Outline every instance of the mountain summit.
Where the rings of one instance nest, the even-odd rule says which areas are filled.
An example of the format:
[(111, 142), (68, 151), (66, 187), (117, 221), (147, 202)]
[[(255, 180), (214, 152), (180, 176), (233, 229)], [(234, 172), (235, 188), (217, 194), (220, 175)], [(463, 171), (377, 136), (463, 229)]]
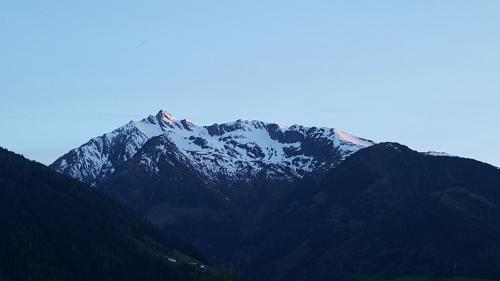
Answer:
[(166, 153), (167, 146), (172, 156), (181, 159), (203, 177), (205, 181), (215, 183), (222, 180), (249, 180), (261, 174), (270, 179), (291, 180), (301, 177), (308, 173), (325, 171), (335, 166), (346, 157), (362, 148), (372, 145), (373, 142), (349, 134), (337, 129), (329, 128), (307, 127), (296, 125), (286, 127), (273, 123), (258, 121), (239, 120), (232, 122), (207, 126), (199, 126), (185, 119), (179, 121), (170, 113), (161, 109), (156, 115), (151, 115), (139, 121), (132, 121), (111, 132), (92, 139), (78, 148), (72, 150), (55, 161), (50, 167), (59, 172), (95, 186), (99, 185), (121, 165), (133, 157), (153, 138), (160, 138), (155, 143), (157, 149), (149, 149), (150, 154), (141, 154), (141, 165), (145, 166), (150, 173), (157, 173), (159, 156)]
[(163, 109), (161, 109), (157, 114), (157, 116), (162, 118), (163, 120), (172, 122), (177, 120), (176, 119), (176, 118), (169, 112)]

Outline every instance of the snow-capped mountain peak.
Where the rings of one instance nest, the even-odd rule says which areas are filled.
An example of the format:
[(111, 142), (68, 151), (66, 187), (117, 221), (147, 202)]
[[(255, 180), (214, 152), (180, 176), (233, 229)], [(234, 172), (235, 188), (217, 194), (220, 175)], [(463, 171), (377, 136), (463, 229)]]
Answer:
[[(250, 180), (258, 175), (263, 175), (269, 178), (293, 180), (308, 173), (327, 170), (335, 166), (346, 157), (359, 149), (372, 145), (373, 142), (349, 134), (337, 129), (327, 128), (307, 127), (296, 125), (290, 127), (254, 120), (250, 121), (241, 119), (231, 122), (206, 126), (199, 126), (186, 119), (178, 120), (170, 113), (161, 109), (156, 115), (151, 115), (139, 121), (132, 121), (113, 131), (91, 140), (78, 148), (72, 150), (54, 162), (51, 167), (60, 172), (94, 185), (101, 183), (121, 165), (134, 157), (140, 158), (142, 165), (148, 166), (143, 170), (153, 173), (159, 173), (159, 162), (167, 153), (164, 148), (160, 149), (158, 142), (170, 142), (165, 147), (174, 148), (178, 156), (207, 180), (213, 182), (221, 180)], [(158, 149), (143, 149), (153, 145)], [(149, 140), (162, 136), (153, 142)]]
[(167, 111), (168, 110), (161, 109), (157, 114), (156, 116), (162, 120), (166, 122), (173, 122), (177, 121), (177, 120), (174, 115)]

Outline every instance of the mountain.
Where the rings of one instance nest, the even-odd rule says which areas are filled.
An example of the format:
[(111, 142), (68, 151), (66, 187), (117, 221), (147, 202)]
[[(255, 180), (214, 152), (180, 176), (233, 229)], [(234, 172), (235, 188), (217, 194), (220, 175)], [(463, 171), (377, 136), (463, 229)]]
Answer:
[(227, 273), (208, 269), (201, 263), (187, 254), (197, 256), (196, 252), (191, 248), (167, 236), (147, 221), (138, 217), (121, 204), (98, 191), (75, 180), (59, 174), (41, 164), (27, 160), (20, 156), (1, 148), (0, 150), (0, 280), (14, 281), (23, 280), (202, 280), (228, 280), (232, 277)]
[[(198, 126), (187, 120), (178, 120), (168, 112), (163, 110), (138, 122), (132, 121), (114, 131), (92, 139), (78, 148), (72, 150), (55, 161), (50, 167), (61, 173), (95, 186), (103, 182), (118, 168), (130, 159), (153, 137), (164, 136), (163, 140), (176, 148), (188, 165), (208, 182), (215, 183), (222, 181), (247, 180), (263, 174), (272, 179), (293, 179), (311, 172), (325, 171), (335, 166), (344, 158), (363, 147), (371, 146), (373, 142), (350, 135), (337, 129), (297, 126), (285, 127), (275, 124), (258, 121), (237, 120), (233, 122), (208, 126)], [(148, 173), (158, 173), (157, 155), (144, 155), (140, 162), (148, 169)]]
[(195, 246), (213, 261), (225, 261), (246, 234), (252, 231), (273, 207), (275, 202), (290, 191), (289, 184), (307, 175), (319, 175), (325, 173), (357, 150), (372, 145), (373, 142), (353, 136), (336, 129), (295, 126), (288, 127), (257, 121), (238, 120), (233, 122), (208, 126), (198, 126), (187, 120), (177, 120), (168, 112), (162, 110), (138, 122), (131, 122), (109, 133), (93, 139), (80, 147), (72, 150), (54, 162), (50, 167), (61, 173), (90, 184), (120, 200), (151, 221), (174, 235)]
[(321, 179), (305, 177), (295, 188), (294, 192), (290, 193), (281, 200), (253, 234), (248, 236), (239, 248), (235, 260), (248, 280), (384, 280), (408, 276), (427, 276), (421, 280), (462, 276), (495, 280), (500, 280), (500, 169), (474, 160), (431, 154), (419, 153), (397, 143), (381, 143), (356, 152)]
[(64, 155), (50, 166), (55, 170), (92, 185), (122, 202), (173, 236), (194, 245), (213, 262), (234, 264), (247, 280), (293, 281), (326, 280), (410, 280), (421, 279), (452, 280), (454, 276), (499, 280), (500, 273), (500, 169), (483, 163), (436, 152), (419, 153), (397, 143), (374, 143), (334, 129), (298, 126), (284, 127), (277, 124), (244, 120), (208, 126), (198, 126), (187, 120), (178, 120), (164, 110), (137, 122), (131, 122), (112, 132), (96, 138)]

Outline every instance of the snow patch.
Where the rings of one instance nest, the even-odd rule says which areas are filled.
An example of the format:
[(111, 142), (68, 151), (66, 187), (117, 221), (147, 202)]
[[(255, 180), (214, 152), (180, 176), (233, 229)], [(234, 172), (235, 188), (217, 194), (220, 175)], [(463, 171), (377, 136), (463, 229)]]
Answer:
[[(148, 140), (154, 137), (163, 136), (174, 145), (180, 154), (176, 155), (209, 180), (216, 180), (220, 178), (231, 178), (248, 179), (262, 172), (271, 178), (287, 178), (300, 177), (317, 169), (329, 169), (338, 162), (323, 159), (320, 155), (312, 153), (300, 139), (295, 138), (284, 140), (285, 135), (301, 135), (304, 142), (313, 143), (318, 146), (329, 148), (329, 153), (338, 155), (340, 161), (359, 150), (374, 143), (354, 136), (337, 129), (309, 127), (294, 125), (290, 127), (255, 120), (251, 121), (240, 119), (236, 121), (212, 126), (199, 126), (186, 119), (179, 121), (170, 113), (162, 110), (155, 115), (151, 115), (139, 121), (132, 121), (108, 134), (93, 139), (62, 157), (62, 159), (54, 168), (58, 171), (92, 184), (96, 184), (107, 177), (120, 165), (135, 155)], [(156, 174), (160, 172), (158, 167), (159, 155), (140, 158), (140, 162), (149, 173)], [(164, 146), (158, 149), (164, 154), (171, 153), (171, 146)], [(217, 133), (208, 132), (215, 129)], [(280, 130), (271, 129), (276, 127)]]

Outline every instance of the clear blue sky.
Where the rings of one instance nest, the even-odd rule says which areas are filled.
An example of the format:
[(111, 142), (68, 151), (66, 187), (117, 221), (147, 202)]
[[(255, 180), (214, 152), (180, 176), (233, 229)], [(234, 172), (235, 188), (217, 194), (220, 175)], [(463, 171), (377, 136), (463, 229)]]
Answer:
[(500, 17), (500, 1), (461, 0), (383, 1), (144, 1), (59, 1), (17, 0), (0, 2), (0, 145), (42, 162), (49, 163), (68, 150), (134, 119), (139, 119), (164, 107), (179, 118), (187, 118), (201, 125), (244, 118), (284, 123), (336, 127), (357, 135), (379, 141), (397, 141), (419, 150), (437, 150), (474, 158), (500, 166)]

